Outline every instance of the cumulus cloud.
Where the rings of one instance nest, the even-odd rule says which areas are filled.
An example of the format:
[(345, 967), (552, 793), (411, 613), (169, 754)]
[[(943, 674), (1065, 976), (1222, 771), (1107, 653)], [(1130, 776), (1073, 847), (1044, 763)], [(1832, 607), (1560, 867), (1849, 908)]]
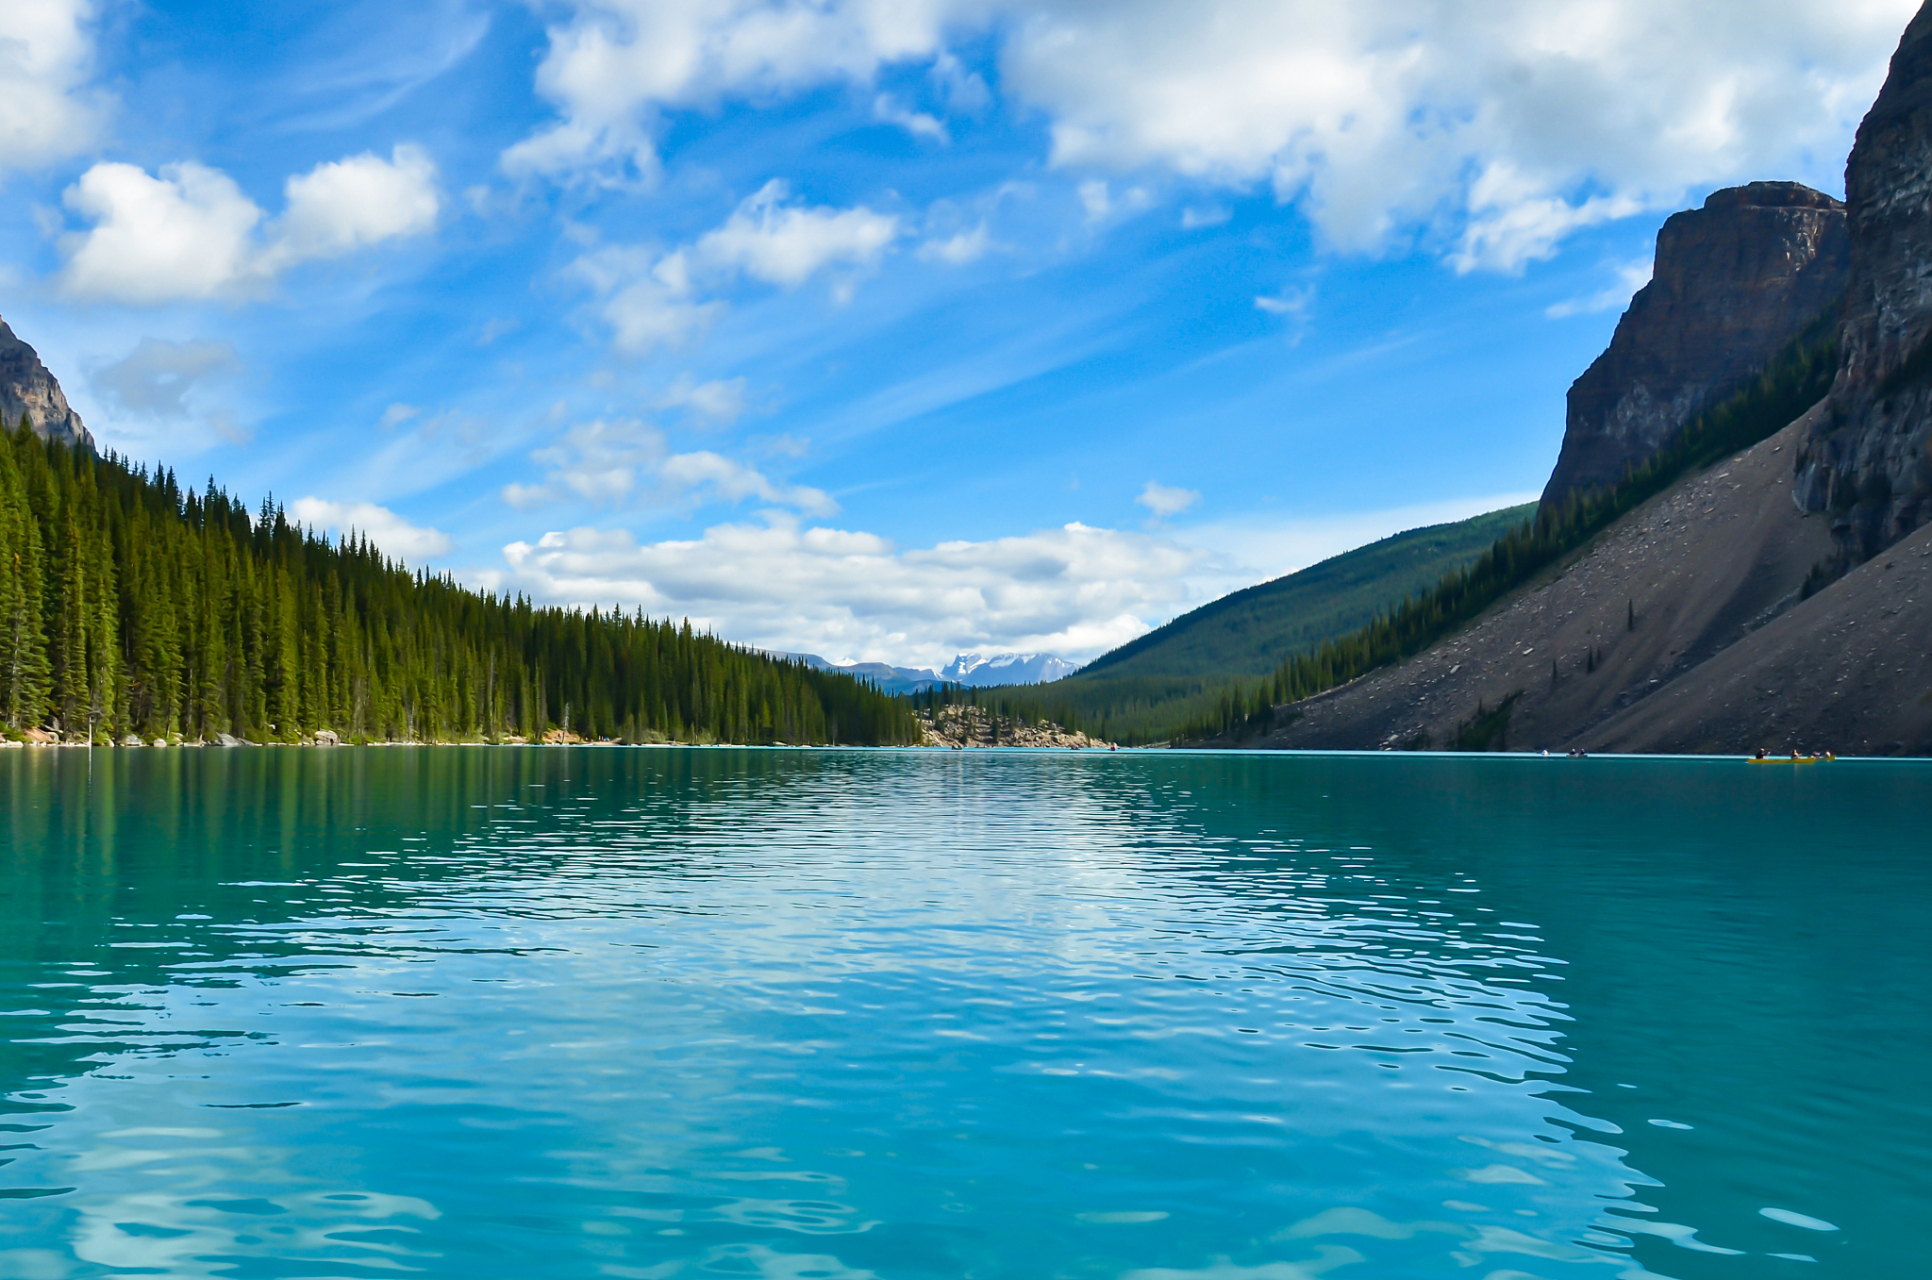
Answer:
[(675, 346), (704, 329), (725, 305), (719, 300), (703, 298), (701, 288), (722, 288), (740, 275), (785, 288), (797, 287), (828, 268), (864, 269), (872, 266), (901, 233), (900, 219), (862, 206), (845, 209), (787, 203), (788, 186), (776, 178), (740, 203), (726, 221), (689, 245), (656, 256), (634, 247), (612, 246), (585, 255), (572, 266), (575, 275), (605, 297), (600, 312), (613, 330), (613, 345), (630, 354), (643, 354), (661, 346)]
[(723, 269), (735, 269), (767, 283), (795, 288), (826, 267), (836, 265), (869, 266), (899, 234), (899, 221), (895, 216), (878, 214), (863, 206), (846, 209), (786, 205), (787, 184), (775, 178), (741, 204), (723, 225), (701, 237), (694, 250), (698, 261)]
[(32, 167), (83, 151), (95, 137), (104, 113), (104, 102), (85, 88), (93, 68), (93, 45), (86, 27), (95, 9), (87, 0), (9, 0), (0, 45), (0, 170)]
[(1282, 198), (1300, 198), (1329, 241), (1347, 249), (1378, 249), (1403, 230), (1445, 219), (1459, 229), (1455, 265), (1509, 270), (1548, 252), (1563, 233), (1590, 222), (1678, 199), (1685, 186), (1780, 171), (1822, 144), (1836, 152), (1883, 76), (1886, 58), (1916, 5), (1910, 0), (1860, 0), (1828, 11), (1794, 0), (1686, 5), (1670, 0), (1500, 0), (1480, 5), (1379, 0), (1337, 6), (1320, 0), (1214, 0), (1206, 6), (1176, 2), (1128, 6), (1038, 5), (1014, 28), (1004, 51), (1005, 85), (1051, 118), (1052, 160), (1070, 169), (1131, 171), (1151, 166), (1214, 183), (1271, 182)]
[(207, 298), (260, 279), (253, 267), (260, 253), (253, 234), (264, 213), (226, 174), (191, 162), (164, 166), (157, 177), (129, 164), (105, 162), (93, 166), (64, 194), (67, 207), (95, 224), (92, 230), (61, 237), (67, 260), (62, 281), (69, 294), (141, 304), (155, 304), (182, 298)]
[(280, 272), (301, 261), (339, 256), (387, 239), (420, 233), (433, 227), (439, 206), (434, 167), (419, 148), (398, 145), (389, 161), (367, 154), (325, 164), (287, 181), (283, 217), (265, 225), (266, 213), (224, 173), (191, 161), (164, 166), (154, 175), (127, 163), (103, 162), (92, 165), (64, 195), (65, 206), (94, 225), (87, 231), (64, 234), (60, 242), (66, 261), (60, 281), (70, 295), (143, 305), (244, 295), (261, 290)]
[(537, 89), (558, 107), (559, 120), (504, 156), (511, 170), (560, 174), (650, 169), (653, 132), (664, 113), (734, 99), (757, 101), (827, 83), (870, 83), (883, 66), (930, 63), (934, 83), (969, 98), (974, 80), (947, 45), (991, 39), (1006, 94), (1047, 118), (1053, 164), (1075, 175), (1091, 217), (1121, 207), (1099, 183), (1105, 175), (1157, 172), (1212, 186), (1271, 185), (1281, 199), (1299, 201), (1331, 246), (1376, 251), (1419, 233), (1433, 237), (1458, 270), (1517, 270), (1591, 223), (1679, 202), (1686, 188), (1836, 163), (1917, 0), (1852, 0), (1824, 8), (1803, 0), (1622, 0), (1496, 0), (1480, 5), (1434, 0), (1156, 0), (1101, 6), (1081, 0), (819, 0), (577, 0), (551, 29)]
[(289, 514), (299, 523), (321, 530), (330, 530), (341, 536), (354, 529), (367, 537), (389, 555), (406, 560), (418, 560), (447, 554), (454, 545), (448, 536), (433, 528), (413, 525), (390, 509), (366, 502), (348, 503), (330, 501), (307, 495), (288, 505)]
[(839, 507), (822, 489), (774, 482), (758, 470), (711, 451), (671, 453), (662, 432), (648, 424), (631, 419), (598, 420), (568, 429), (556, 443), (533, 452), (531, 458), (546, 468), (545, 478), (538, 484), (511, 483), (500, 494), (509, 506), (527, 509), (574, 497), (598, 505), (686, 505), (704, 501), (739, 503), (749, 498), (812, 515), (831, 515)]
[(620, 602), (658, 613), (685, 615), (736, 640), (766, 647), (935, 665), (964, 650), (1048, 650), (1075, 657), (1093, 656), (1141, 634), (1188, 596), (1186, 579), (1204, 555), (1161, 538), (1074, 524), (1015, 537), (903, 549), (876, 535), (775, 520), (764, 525), (724, 524), (707, 529), (700, 539), (639, 544), (629, 532), (576, 528), (505, 547), (506, 569), (484, 576), (485, 585), (523, 590), (542, 600), (583, 604)]
[(1198, 491), (1168, 486), (1149, 480), (1141, 493), (1135, 498), (1135, 502), (1147, 508), (1155, 519), (1160, 519), (1181, 513), (1196, 504), (1201, 496)]
[(433, 228), (440, 208), (435, 167), (421, 147), (397, 145), (388, 161), (369, 153), (319, 165), (306, 174), (290, 178), (286, 185), (286, 210), (277, 229), (271, 253), (287, 261), (341, 256), (385, 240), (418, 234)]
[(124, 358), (97, 371), (90, 380), (98, 389), (130, 410), (162, 417), (179, 417), (188, 414), (187, 396), (199, 385), (238, 372), (242, 365), (231, 344), (201, 341), (175, 342), (147, 337)]

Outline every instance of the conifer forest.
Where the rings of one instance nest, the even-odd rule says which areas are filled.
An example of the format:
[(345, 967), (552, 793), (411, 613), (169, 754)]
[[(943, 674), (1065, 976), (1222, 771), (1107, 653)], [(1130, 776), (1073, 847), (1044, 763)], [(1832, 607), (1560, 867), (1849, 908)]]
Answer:
[(173, 474), (39, 440), (24, 421), (0, 432), (0, 728), (9, 738), (56, 733), (65, 741), (173, 740), (300, 741), (326, 729), (346, 741), (478, 741), (563, 735), (588, 741), (897, 744), (919, 739), (910, 707), (857, 680), (730, 645), (689, 626), (614, 610), (539, 607), (526, 598), (477, 593), (447, 577), (409, 571), (358, 534), (335, 541), (291, 523), (271, 500), (254, 513), (213, 484), (183, 492)]

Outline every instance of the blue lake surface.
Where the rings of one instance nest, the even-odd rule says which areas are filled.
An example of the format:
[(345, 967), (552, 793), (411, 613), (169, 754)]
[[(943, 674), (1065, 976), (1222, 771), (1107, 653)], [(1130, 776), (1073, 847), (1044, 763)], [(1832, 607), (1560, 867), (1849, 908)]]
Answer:
[(1932, 765), (1874, 762), (1772, 767), (1713, 760), (649, 749), (388, 749), (0, 752), (0, 1276), (494, 1277), (1103, 1277), (1135, 1280), (1918, 1277), (1932, 1272)]

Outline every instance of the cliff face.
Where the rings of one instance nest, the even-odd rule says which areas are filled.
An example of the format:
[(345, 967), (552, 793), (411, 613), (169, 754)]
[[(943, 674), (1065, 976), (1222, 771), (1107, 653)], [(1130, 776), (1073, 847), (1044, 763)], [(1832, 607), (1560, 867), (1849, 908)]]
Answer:
[(32, 347), (19, 339), (5, 322), (0, 320), (0, 421), (9, 429), (17, 429), (23, 412), (37, 436), (92, 451), (95, 447), (93, 438), (67, 401), (56, 379), (45, 367)]
[(1618, 481), (1628, 467), (1644, 463), (1698, 412), (1746, 382), (1841, 295), (1847, 283), (1849, 260), (1845, 205), (1796, 182), (1761, 182), (1714, 192), (1700, 209), (1675, 213), (1659, 231), (1652, 281), (1634, 296), (1607, 349), (1571, 387), (1562, 452), (1542, 497), (1546, 503)]
[(1880, 95), (1858, 130), (1846, 170), (1852, 263), (1840, 367), (1829, 410), (1799, 456), (1796, 498), (1806, 511), (1831, 511), (1835, 544), (1844, 563), (1863, 561), (1932, 517), (1932, 243), (1932, 3), (1908, 25)]

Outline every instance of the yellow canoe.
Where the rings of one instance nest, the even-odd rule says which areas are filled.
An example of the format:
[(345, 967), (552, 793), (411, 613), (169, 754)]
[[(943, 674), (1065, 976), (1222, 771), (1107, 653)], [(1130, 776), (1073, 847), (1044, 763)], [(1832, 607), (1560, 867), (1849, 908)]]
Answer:
[(1800, 764), (1835, 761), (1835, 755), (1827, 753), (1822, 755), (1747, 757), (1748, 763), (1761, 764)]

